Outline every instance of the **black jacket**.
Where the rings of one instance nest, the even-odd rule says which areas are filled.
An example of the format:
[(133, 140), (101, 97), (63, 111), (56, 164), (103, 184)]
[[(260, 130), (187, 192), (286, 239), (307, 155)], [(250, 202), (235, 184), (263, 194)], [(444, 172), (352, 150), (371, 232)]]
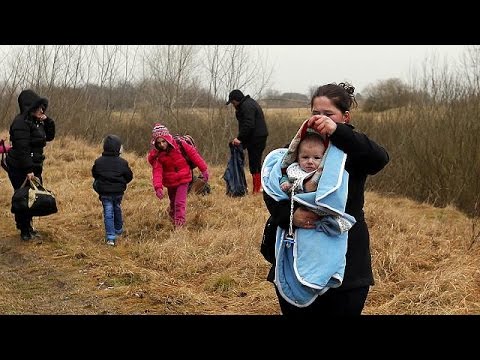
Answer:
[(244, 148), (248, 148), (249, 144), (256, 144), (259, 140), (268, 136), (268, 131), (264, 116), (263, 110), (257, 102), (248, 95), (245, 95), (236, 108), (236, 116), (239, 126), (239, 131), (237, 138), (241, 141)]
[(27, 172), (27, 173), (41, 171), (45, 157), (43, 153), (44, 148), (47, 142), (53, 140), (55, 136), (55, 122), (47, 116), (46, 120), (40, 121), (30, 115), (31, 111), (42, 105), (47, 109), (48, 105), (48, 100), (39, 96), (31, 90), (24, 90), (19, 94), (18, 101), (20, 112), (14, 119), (10, 127), (9, 135), (12, 147), (7, 156), (7, 164), (9, 166), (21, 169)]
[[(364, 199), (365, 183), (368, 175), (374, 175), (385, 167), (389, 161), (389, 156), (386, 150), (371, 140), (364, 134), (354, 131), (351, 125), (338, 123), (336, 131), (329, 137), (332, 143), (347, 154), (345, 169), (349, 173), (348, 194), (345, 212), (355, 217), (357, 223), (348, 231), (348, 244), (346, 258), (346, 264), (343, 282), (340, 289), (346, 289), (374, 285), (371, 263), (370, 244), (368, 228), (364, 218)], [(290, 205), (290, 200), (277, 202), (263, 192), (266, 205), (276, 224), (287, 230), (289, 225)], [(268, 276), (268, 280), (273, 281), (273, 266)]]
[(105, 139), (103, 144), (104, 150), (101, 156), (95, 160), (92, 170), (92, 175), (94, 179), (94, 190), (100, 195), (123, 195), (129, 182), (133, 180), (133, 174), (126, 160), (120, 157), (121, 142), (120, 138), (114, 135), (108, 135)]

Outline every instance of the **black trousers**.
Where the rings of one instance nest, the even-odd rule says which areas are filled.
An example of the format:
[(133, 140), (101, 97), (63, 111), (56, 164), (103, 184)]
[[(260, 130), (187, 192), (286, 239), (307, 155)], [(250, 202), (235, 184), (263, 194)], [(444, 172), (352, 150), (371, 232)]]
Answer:
[(249, 170), (251, 174), (261, 173), (262, 157), (263, 151), (265, 150), (267, 137), (260, 137), (262, 138), (257, 138), (252, 142), (248, 144), (247, 149), (249, 165)]
[[(27, 173), (24, 169), (20, 169), (9, 166), (8, 176), (12, 185), (14, 190), (20, 188), (25, 180), (27, 175)], [(21, 213), (16, 213), (15, 216), (16, 227), (20, 230), (24, 229), (28, 229), (31, 225), (32, 220), (32, 216), (27, 213), (23, 212)], [(42, 184), (42, 168), (34, 170), (34, 175), (39, 178)]]
[(313, 303), (306, 307), (302, 308), (297, 307), (287, 302), (280, 294), (275, 285), (275, 290), (278, 298), (280, 307), (283, 315), (288, 316), (314, 316), (354, 316), (361, 315), (369, 290), (369, 286), (349, 289), (345, 290), (340, 289), (330, 289), (322, 295), (318, 296)]

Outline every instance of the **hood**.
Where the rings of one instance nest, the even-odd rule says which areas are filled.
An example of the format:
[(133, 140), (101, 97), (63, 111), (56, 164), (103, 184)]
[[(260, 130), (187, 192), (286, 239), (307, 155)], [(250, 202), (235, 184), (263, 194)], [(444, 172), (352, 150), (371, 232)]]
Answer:
[(29, 90), (24, 90), (19, 94), (18, 99), (18, 103), (21, 114), (30, 112), (32, 110), (40, 106), (40, 105), (44, 105), (45, 109), (49, 108), (48, 107), (48, 100), (41, 97), (32, 90), (28, 89)]
[(110, 134), (105, 137), (103, 144), (103, 155), (119, 155), (121, 152), (122, 144), (121, 140), (118, 136)]
[(151, 144), (152, 148), (155, 148), (155, 143), (158, 138), (164, 138), (173, 148), (174, 146), (174, 141), (175, 143), (173, 136), (170, 134), (164, 134), (162, 135), (153, 135), (151, 139)]

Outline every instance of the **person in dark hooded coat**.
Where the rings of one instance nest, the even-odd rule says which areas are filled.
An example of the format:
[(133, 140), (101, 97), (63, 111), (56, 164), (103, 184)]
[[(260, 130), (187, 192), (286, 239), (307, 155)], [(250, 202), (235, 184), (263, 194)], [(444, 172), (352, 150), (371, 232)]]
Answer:
[[(12, 147), (7, 156), (6, 162), (8, 167), (8, 175), (14, 190), (20, 188), (24, 182), (26, 178), (31, 179), (35, 176), (42, 182), (43, 163), (45, 158), (44, 153), (44, 148), (47, 142), (52, 141), (55, 136), (55, 121), (45, 114), (48, 107), (48, 100), (40, 96), (33, 91), (29, 89), (21, 92), (18, 97), (19, 113), (14, 119), (10, 127), (9, 134)], [(16, 227), (21, 231), (21, 240), (29, 240), (38, 234), (32, 225), (32, 216), (26, 212), (15, 214)]]
[(265, 150), (268, 135), (269, 135), (264, 113), (260, 105), (248, 95), (244, 95), (242, 91), (235, 89), (230, 92), (226, 105), (231, 104), (235, 107), (235, 115), (238, 122), (238, 135), (230, 142), (234, 146), (238, 146), (241, 144), (243, 149), (247, 150), (249, 167), (252, 177), (253, 186), (251, 194), (261, 193), (261, 177), (260, 173), (262, 164), (263, 151)]
[(127, 161), (119, 156), (123, 149), (121, 139), (115, 135), (108, 135), (104, 138), (103, 145), (103, 152), (101, 156), (95, 160), (92, 170), (92, 175), (94, 179), (93, 188), (99, 194), (99, 198), (103, 206), (104, 223), (106, 233), (105, 240), (108, 245), (114, 246), (117, 237), (123, 233), (123, 220), (121, 204), (127, 185), (133, 178), (133, 174)]

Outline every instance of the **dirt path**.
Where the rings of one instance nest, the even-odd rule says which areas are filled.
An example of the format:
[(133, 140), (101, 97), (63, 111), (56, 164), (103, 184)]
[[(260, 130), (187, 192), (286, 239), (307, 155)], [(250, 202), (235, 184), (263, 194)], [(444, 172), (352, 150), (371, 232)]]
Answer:
[[(45, 237), (26, 242), (19, 241), (17, 233), (15, 236), (1, 237), (0, 242), (0, 275), (2, 279), (3, 290), (1, 291), (3, 299), (0, 303), (0, 313), (5, 314), (88, 314), (109, 313), (96, 296), (88, 296), (85, 291), (86, 287), (91, 287), (93, 284), (87, 273), (77, 261), (60, 249), (54, 249), (51, 242)], [(77, 255), (80, 259), (82, 254)]]

